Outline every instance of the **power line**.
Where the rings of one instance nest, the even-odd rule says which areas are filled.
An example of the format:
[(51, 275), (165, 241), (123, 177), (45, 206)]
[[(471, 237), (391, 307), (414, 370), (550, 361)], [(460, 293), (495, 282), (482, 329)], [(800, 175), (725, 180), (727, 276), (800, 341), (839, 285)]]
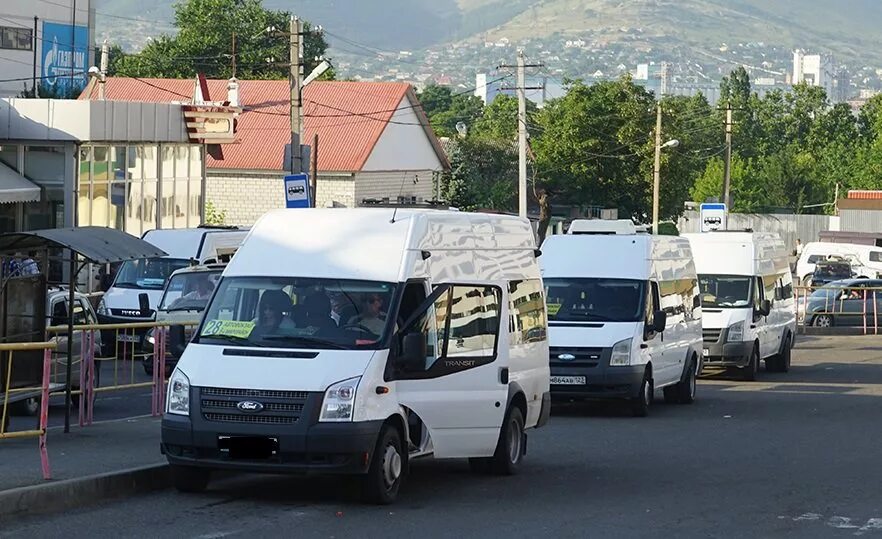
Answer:
[[(115, 19), (139, 22), (143, 22), (159, 24), (169, 26), (171, 21), (164, 21), (139, 18), (117, 15), (95, 10), (95, 14)], [(67, 5), (49, 0), (38, 0), (39, 1), (51, 5), (68, 9), (72, 9), (72, 5)], [(76, 11), (87, 13), (91, 10), (87, 8), (77, 8)]]

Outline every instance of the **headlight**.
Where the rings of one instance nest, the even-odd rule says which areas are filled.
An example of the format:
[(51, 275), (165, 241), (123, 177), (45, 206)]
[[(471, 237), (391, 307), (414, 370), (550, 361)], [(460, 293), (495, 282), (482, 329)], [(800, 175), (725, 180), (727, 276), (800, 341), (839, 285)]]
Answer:
[(351, 421), (353, 416), (355, 396), (360, 377), (354, 377), (331, 385), (326, 391), (323, 401), (319, 421), (328, 422), (338, 422)]
[(189, 415), (190, 393), (190, 383), (188, 377), (178, 369), (175, 369), (170, 379), (168, 392), (167, 407), (168, 414)]
[(150, 344), (151, 345), (155, 345), (154, 330), (153, 328), (149, 329), (145, 337), (146, 342)]
[(739, 342), (743, 341), (743, 322), (738, 322), (731, 325), (727, 328), (727, 342)]
[(108, 311), (103, 298), (99, 300), (96, 311), (98, 315), (100, 315), (104, 316), (108, 315)]
[(610, 361), (610, 366), (626, 366), (631, 364), (631, 339), (627, 339), (620, 341), (613, 346)]

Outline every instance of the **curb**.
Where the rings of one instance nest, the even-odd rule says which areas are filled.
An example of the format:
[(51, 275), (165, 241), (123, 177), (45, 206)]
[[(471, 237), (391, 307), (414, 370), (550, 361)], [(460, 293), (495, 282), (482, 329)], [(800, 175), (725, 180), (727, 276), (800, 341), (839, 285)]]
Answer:
[(171, 487), (171, 474), (168, 464), (163, 463), (43, 484), (0, 491), (0, 522), (11, 518), (53, 512), (84, 506), (103, 500), (122, 497)]

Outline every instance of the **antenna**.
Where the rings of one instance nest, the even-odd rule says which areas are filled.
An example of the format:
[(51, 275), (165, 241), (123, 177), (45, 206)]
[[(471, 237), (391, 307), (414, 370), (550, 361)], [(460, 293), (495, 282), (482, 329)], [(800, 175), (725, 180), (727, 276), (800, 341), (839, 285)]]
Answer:
[[(403, 190), (404, 185), (407, 178), (407, 173), (405, 172), (403, 176), (402, 181), (400, 185), (399, 193), (397, 199), (400, 201)], [(395, 219), (397, 212), (397, 205), (393, 211), (393, 216), (389, 223), (395, 223)], [(416, 184), (419, 178), (415, 177), (414, 184)]]

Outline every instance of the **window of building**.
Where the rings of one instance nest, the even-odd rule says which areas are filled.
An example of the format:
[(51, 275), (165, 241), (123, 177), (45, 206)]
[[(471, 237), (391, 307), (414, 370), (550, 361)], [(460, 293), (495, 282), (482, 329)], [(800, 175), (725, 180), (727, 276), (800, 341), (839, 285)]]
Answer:
[(19, 50), (24, 50), (29, 51), (33, 49), (33, 33), (32, 29), (28, 28), (0, 26), (0, 49)]
[(65, 157), (64, 146), (26, 146), (24, 154), (24, 176), (43, 185), (48, 184), (64, 185)]
[(18, 164), (17, 160), (18, 150), (18, 146), (10, 145), (0, 145), (0, 162), (13, 169), (14, 170), (18, 170)]

